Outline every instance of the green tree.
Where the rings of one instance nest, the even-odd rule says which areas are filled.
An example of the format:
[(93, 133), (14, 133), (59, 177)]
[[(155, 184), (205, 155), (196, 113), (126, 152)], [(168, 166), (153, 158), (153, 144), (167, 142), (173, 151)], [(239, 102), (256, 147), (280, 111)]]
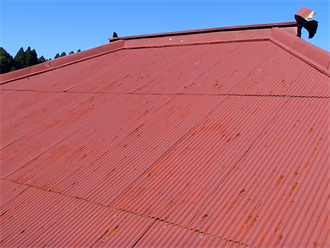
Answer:
[(4, 48), (0, 47), (0, 74), (2, 74), (10, 71), (14, 64), (14, 60), (13, 58)]
[(59, 58), (60, 57), (59, 53), (57, 53), (54, 58), (55, 59)]
[(73, 52), (72, 50), (69, 54), (70, 55), (75, 53)]
[(30, 46), (26, 49), (25, 54), (25, 66), (23, 67), (28, 67), (33, 65), (32, 51), (31, 50)]
[(81, 52), (81, 50), (79, 48), (77, 52)]
[(38, 60), (38, 58), (37, 53), (35, 49), (34, 48), (31, 52), (32, 57), (32, 61), (33, 65), (35, 65), (39, 63)]
[(65, 52), (61, 52), (63, 53), (59, 56), (62, 57), (66, 56), (66, 53)]
[(44, 56), (42, 56), (38, 59), (38, 63), (41, 63), (46, 62), (46, 58), (45, 60)]
[(15, 63), (14, 66), (15, 68), (20, 69), (26, 67), (26, 62), (25, 53), (23, 47), (21, 47), (14, 58)]

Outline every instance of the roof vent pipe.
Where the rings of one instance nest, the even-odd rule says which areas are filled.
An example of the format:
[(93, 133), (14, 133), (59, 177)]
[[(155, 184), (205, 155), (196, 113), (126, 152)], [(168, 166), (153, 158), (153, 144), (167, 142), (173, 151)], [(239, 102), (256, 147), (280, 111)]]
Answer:
[(309, 33), (309, 39), (313, 37), (315, 34), (318, 26), (318, 22), (314, 20), (311, 20), (312, 18), (316, 13), (308, 8), (304, 7), (303, 7), (294, 15), (295, 19), (297, 22), (298, 29), (297, 32), (297, 36), (300, 37), (301, 37), (301, 30), (303, 26)]

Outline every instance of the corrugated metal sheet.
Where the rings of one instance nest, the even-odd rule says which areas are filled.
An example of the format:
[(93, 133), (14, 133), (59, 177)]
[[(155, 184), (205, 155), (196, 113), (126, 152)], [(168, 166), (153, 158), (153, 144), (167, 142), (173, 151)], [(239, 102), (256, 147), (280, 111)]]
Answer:
[[(1, 247), (105, 247), (111, 246), (116, 247), (132, 247), (156, 220), (145, 218), (135, 215), (78, 199), (34, 188), (23, 186), (16, 187), (16, 191), (24, 189), (22, 193), (17, 196), (13, 199), (7, 200), (7, 196), (2, 196), (1, 215)], [(10, 182), (1, 181), (2, 192), (9, 192), (14, 193), (12, 189), (14, 184)]]
[(0, 85), (1, 107), (1, 175), (0, 242), (2, 247), (75, 247), (98, 246), (125, 247), (199, 247), (203, 246), (296, 247), (326, 247), (330, 245), (330, 192), (329, 188), (330, 84), (328, 76), (268, 40), (256, 41), (125, 49)]

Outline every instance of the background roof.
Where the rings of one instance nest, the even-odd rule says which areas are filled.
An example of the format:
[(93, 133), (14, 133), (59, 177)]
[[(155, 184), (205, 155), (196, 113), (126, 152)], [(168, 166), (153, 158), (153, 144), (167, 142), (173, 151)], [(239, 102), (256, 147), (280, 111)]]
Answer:
[[(183, 0), (175, 1), (167, 0), (163, 1), (113, 0), (84, 1), (72, 0), (55, 0), (51, 1), (33, 0), (0, 0), (1, 21), (0, 36), (0, 45), (6, 49), (14, 57), (21, 46), (25, 49), (29, 46), (37, 51), (39, 56), (43, 55), (46, 59), (53, 58), (58, 53), (89, 49), (107, 43), (107, 39), (111, 37), (115, 30), (119, 36), (126, 36), (207, 28), (222, 27), (253, 24), (273, 23), (295, 21), (294, 15), (301, 7), (305, 6), (317, 12), (314, 19), (319, 21), (319, 28), (316, 35), (309, 42), (326, 50), (330, 51), (330, 3), (326, 0), (311, 0), (307, 1), (301, 0), (280, 0), (272, 1), (250, 0), (228, 1), (224, 0), (216, 1), (211, 0), (203, 1), (189, 1)], [(304, 29), (301, 37), (307, 40), (308, 34)]]
[[(102, 47), (54, 60), (48, 69), (14, 78), (0, 85), (1, 103), (1, 186), (1, 224), (0, 241), (2, 246), (59, 247), (78, 246), (149, 247), (207, 246), (288, 247), (328, 247), (330, 243), (329, 141), (330, 127), (329, 109), (330, 105), (329, 54), (295, 36), (296, 27), (252, 27), (242, 30), (237, 29), (115, 41)], [(32, 68), (46, 67), (46, 63)], [(17, 76), (18, 71), (7, 74)]]

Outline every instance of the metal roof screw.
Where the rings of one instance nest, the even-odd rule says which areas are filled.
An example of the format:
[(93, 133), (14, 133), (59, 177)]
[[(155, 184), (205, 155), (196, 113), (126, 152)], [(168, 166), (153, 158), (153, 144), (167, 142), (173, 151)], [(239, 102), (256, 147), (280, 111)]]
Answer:
[(200, 237), (202, 240), (203, 236), (203, 235), (201, 235)]
[(116, 216), (117, 215), (112, 216), (115, 218)]
[(167, 228), (167, 226), (164, 226), (164, 228)]

